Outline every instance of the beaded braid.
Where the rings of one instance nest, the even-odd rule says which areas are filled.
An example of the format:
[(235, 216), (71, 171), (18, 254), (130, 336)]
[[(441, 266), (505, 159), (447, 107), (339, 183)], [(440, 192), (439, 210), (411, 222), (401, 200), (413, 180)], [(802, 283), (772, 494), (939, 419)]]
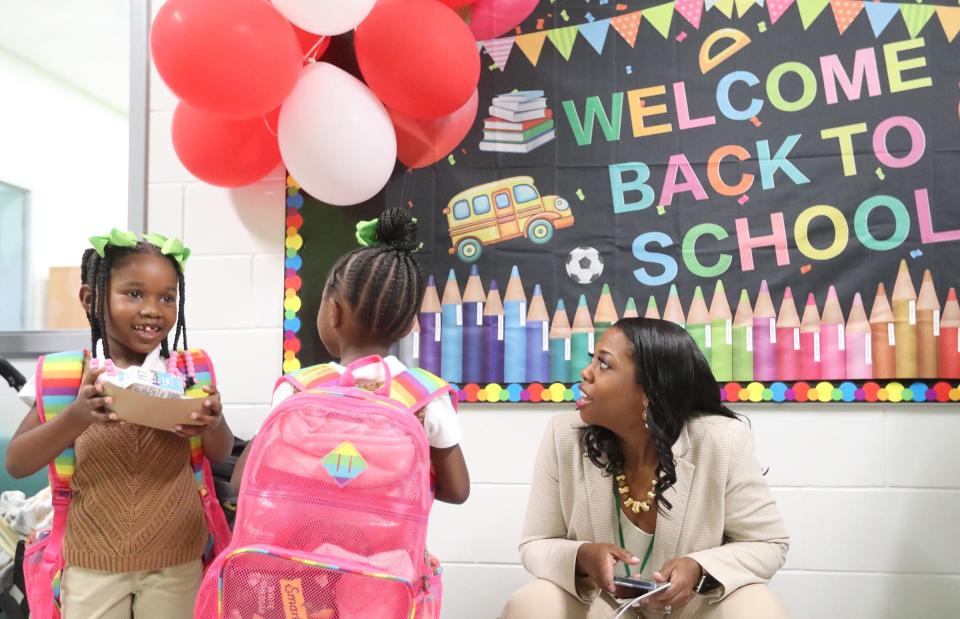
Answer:
[(332, 267), (327, 283), (327, 290), (340, 293), (348, 303), (358, 322), (367, 326), (371, 339), (384, 343), (392, 343), (405, 334), (420, 307), (426, 286), (423, 274), (413, 252), (420, 248), (416, 238), (416, 223), (404, 209), (392, 208), (381, 213), (377, 228), (377, 244), (356, 249), (338, 259)]
[[(83, 254), (81, 264), (81, 283), (90, 286), (94, 294), (94, 306), (86, 315), (91, 328), (91, 350), (95, 352), (97, 342), (102, 341), (105, 358), (109, 359), (110, 355), (105, 318), (105, 305), (112, 269), (117, 259), (130, 254), (143, 254), (150, 253), (163, 256), (155, 245), (141, 241), (134, 247), (127, 248), (106, 245), (102, 259), (93, 248), (86, 249)], [(161, 354), (174, 362), (174, 368), (178, 357), (176, 352), (181, 334), (183, 338), (184, 349), (187, 349), (187, 340), (185, 314), (185, 278), (180, 266), (173, 257), (167, 256), (177, 273), (179, 298), (177, 323), (175, 328), (174, 351), (172, 355), (166, 337), (160, 342)], [(194, 377), (192, 358), (186, 354), (186, 365), (188, 372), (188, 386), (193, 383)]]

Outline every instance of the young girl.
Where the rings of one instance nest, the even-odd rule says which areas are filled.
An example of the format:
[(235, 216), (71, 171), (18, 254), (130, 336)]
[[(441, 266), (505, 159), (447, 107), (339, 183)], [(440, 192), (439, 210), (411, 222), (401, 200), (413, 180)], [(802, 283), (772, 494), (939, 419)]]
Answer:
[[(339, 370), (359, 359), (373, 355), (383, 358), (393, 377), (408, 369), (396, 357), (387, 355), (391, 345), (409, 332), (423, 299), (426, 283), (414, 254), (421, 246), (416, 239), (416, 222), (404, 209), (392, 208), (384, 211), (378, 220), (358, 224), (357, 237), (362, 246), (338, 259), (329, 272), (317, 318), (317, 329), (324, 346), (342, 365), (333, 364)], [(463, 434), (454, 409), (448, 398), (436, 398), (418, 414), (428, 435), (431, 462), (435, 475), (435, 499), (459, 505), (469, 497), (469, 476), (459, 443)], [(376, 363), (362, 368), (355, 373), (357, 380), (372, 386), (384, 380), (382, 364)], [(293, 387), (284, 381), (275, 389), (272, 403), (274, 407), (294, 393)], [(234, 486), (238, 487), (246, 457), (250, 448), (249, 444), (238, 462), (233, 476)]]
[[(44, 395), (32, 380), (21, 392), (21, 398), (32, 407), (8, 446), (6, 468), (13, 477), (20, 478), (38, 471), (72, 445), (75, 450), (75, 471), (70, 481), (69, 513), (63, 545), (64, 568), (60, 599), (64, 619), (191, 618), (202, 573), (201, 559), (207, 547), (208, 533), (198, 486), (191, 467), (190, 436), (202, 435), (203, 454), (214, 463), (227, 459), (232, 445), (232, 433), (222, 416), (221, 398), (215, 386), (207, 386), (201, 414), (194, 413), (195, 425), (177, 426), (170, 432), (122, 422), (108, 409), (112, 402), (96, 379), (105, 371), (101, 362), (96, 371), (84, 371), (76, 399), (55, 417), (47, 409), (47, 422), (41, 422), (36, 400)], [(174, 350), (182, 337), (186, 348), (183, 265), (190, 252), (177, 240), (148, 234), (140, 241), (134, 233), (113, 230), (109, 236), (90, 238), (94, 248), (86, 250), (82, 258), (80, 300), (89, 320), (94, 354), (122, 369), (134, 365), (153, 371), (172, 371), (179, 354), (171, 360), (166, 337), (175, 325)], [(187, 384), (194, 384), (192, 355), (186, 353)]]

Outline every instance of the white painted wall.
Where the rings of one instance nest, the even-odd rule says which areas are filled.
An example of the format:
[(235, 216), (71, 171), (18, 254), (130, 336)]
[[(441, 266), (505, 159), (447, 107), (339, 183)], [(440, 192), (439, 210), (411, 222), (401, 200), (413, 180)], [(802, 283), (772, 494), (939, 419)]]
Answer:
[[(793, 539), (787, 566), (772, 582), (797, 619), (945, 619), (960, 616), (960, 451), (956, 448), (960, 419), (956, 405), (760, 405), (738, 408), (751, 417), (761, 462), (771, 468), (768, 477)], [(156, 78), (151, 83), (149, 228), (162, 233), (181, 235), (194, 251), (188, 272), (187, 314), (192, 342), (210, 350), (216, 362), (230, 422), (239, 436), (250, 436), (265, 415), (273, 381), (280, 372), (282, 331), (283, 175), (279, 170), (265, 181), (239, 191), (220, 190), (197, 183), (177, 162), (168, 137), (174, 100)], [(535, 453), (548, 416), (567, 409), (557, 405), (463, 406), (464, 448), (473, 481), (472, 496), (464, 506), (436, 505), (430, 531), (430, 548), (445, 564), (444, 619), (494, 618), (511, 591), (529, 578), (518, 564), (517, 545)]]

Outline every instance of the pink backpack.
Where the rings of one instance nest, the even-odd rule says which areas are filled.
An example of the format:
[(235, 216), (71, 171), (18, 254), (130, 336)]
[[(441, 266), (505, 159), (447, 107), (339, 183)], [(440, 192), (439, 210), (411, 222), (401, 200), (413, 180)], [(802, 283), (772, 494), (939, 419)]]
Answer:
[[(240, 489), (234, 533), (230, 546), (211, 566), (203, 580), (195, 611), (195, 619), (432, 619), (440, 616), (441, 588), (439, 563), (426, 553), (425, 543), (429, 513), (433, 501), (429, 444), (416, 413), (436, 397), (450, 397), (456, 406), (456, 395), (446, 381), (415, 367), (393, 377), (380, 357), (367, 357), (348, 366), (342, 374), (330, 365), (311, 366), (282, 378), (299, 392), (280, 403), (267, 418), (250, 450)], [(382, 363), (385, 381), (374, 392), (356, 386), (354, 371), (370, 363)]]
[[(54, 515), (51, 529), (40, 533), (26, 549), (24, 559), (24, 577), (31, 619), (60, 619), (60, 583), (64, 565), (63, 544), (72, 492), (70, 482), (75, 466), (75, 454), (72, 446), (63, 451), (49, 466), (49, 471)], [(45, 355), (39, 359), (36, 372), (37, 408), (41, 422), (45, 423), (65, 410), (77, 397), (83, 372), (84, 350)], [(213, 491), (214, 485), (209, 463), (203, 455), (200, 437), (192, 437), (190, 441), (192, 469), (196, 478), (206, 523), (210, 536), (203, 560), (207, 565), (227, 544), (231, 535), (223, 511)], [(192, 367), (195, 383), (185, 394), (189, 397), (207, 397), (202, 387), (216, 383), (212, 364), (205, 352), (197, 348), (177, 354), (177, 369), (186, 375), (188, 365)]]

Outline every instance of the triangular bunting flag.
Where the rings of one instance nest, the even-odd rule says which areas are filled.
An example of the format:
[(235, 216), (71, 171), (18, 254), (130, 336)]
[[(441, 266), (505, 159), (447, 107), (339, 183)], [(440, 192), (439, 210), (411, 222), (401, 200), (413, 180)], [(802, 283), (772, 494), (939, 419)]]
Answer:
[(610, 25), (611, 20), (606, 19), (582, 24), (579, 27), (580, 33), (597, 52), (598, 54), (602, 54), (602, 52)]
[(734, 4), (734, 0), (716, 0), (714, 7), (721, 11), (727, 18), (732, 18)]
[(676, 0), (675, 5), (675, 10), (683, 16), (695, 29), (699, 29), (701, 19), (704, 5), (703, 0)]
[(879, 37), (893, 18), (899, 11), (899, 6), (893, 3), (877, 2), (865, 2), (864, 6), (875, 37)]
[(736, 7), (738, 16), (742, 17), (750, 8), (756, 4), (756, 0), (735, 0)]
[(952, 42), (960, 30), (960, 7), (954, 7), (938, 6), (936, 10), (948, 42)]
[(635, 11), (617, 17), (611, 18), (610, 24), (632, 48), (635, 44), (641, 18), (641, 11)]
[(716, 4), (717, 0), (705, 0), (704, 3), (704, 10), (710, 11), (709, 10)]
[(575, 25), (562, 28), (552, 29), (547, 31), (547, 36), (558, 50), (565, 60), (569, 60), (572, 49), (577, 33), (578, 27)]
[(915, 38), (923, 28), (932, 16), (936, 8), (935, 6), (919, 4), (905, 4), (900, 4), (902, 16), (911, 38)]
[(540, 31), (516, 37), (515, 41), (518, 46), (534, 67), (537, 65), (547, 34), (547, 32)]
[(488, 40), (484, 42), (484, 47), (496, 66), (502, 71), (505, 69), (506, 63), (514, 43), (514, 37), (495, 39)]
[(826, 7), (829, 3), (829, 0), (797, 0), (797, 5), (800, 12), (801, 19), (804, 30), (808, 29)]
[(669, 36), (672, 20), (674, 13), (674, 2), (669, 2), (643, 10), (645, 20), (656, 28), (659, 33), (665, 38)]
[(830, 0), (831, 8), (833, 12), (839, 32), (841, 36), (863, 9), (863, 4), (862, 0)]
[(767, 8), (770, 16), (771, 24), (775, 23), (789, 7), (793, 4), (794, 0), (767, 0)]

